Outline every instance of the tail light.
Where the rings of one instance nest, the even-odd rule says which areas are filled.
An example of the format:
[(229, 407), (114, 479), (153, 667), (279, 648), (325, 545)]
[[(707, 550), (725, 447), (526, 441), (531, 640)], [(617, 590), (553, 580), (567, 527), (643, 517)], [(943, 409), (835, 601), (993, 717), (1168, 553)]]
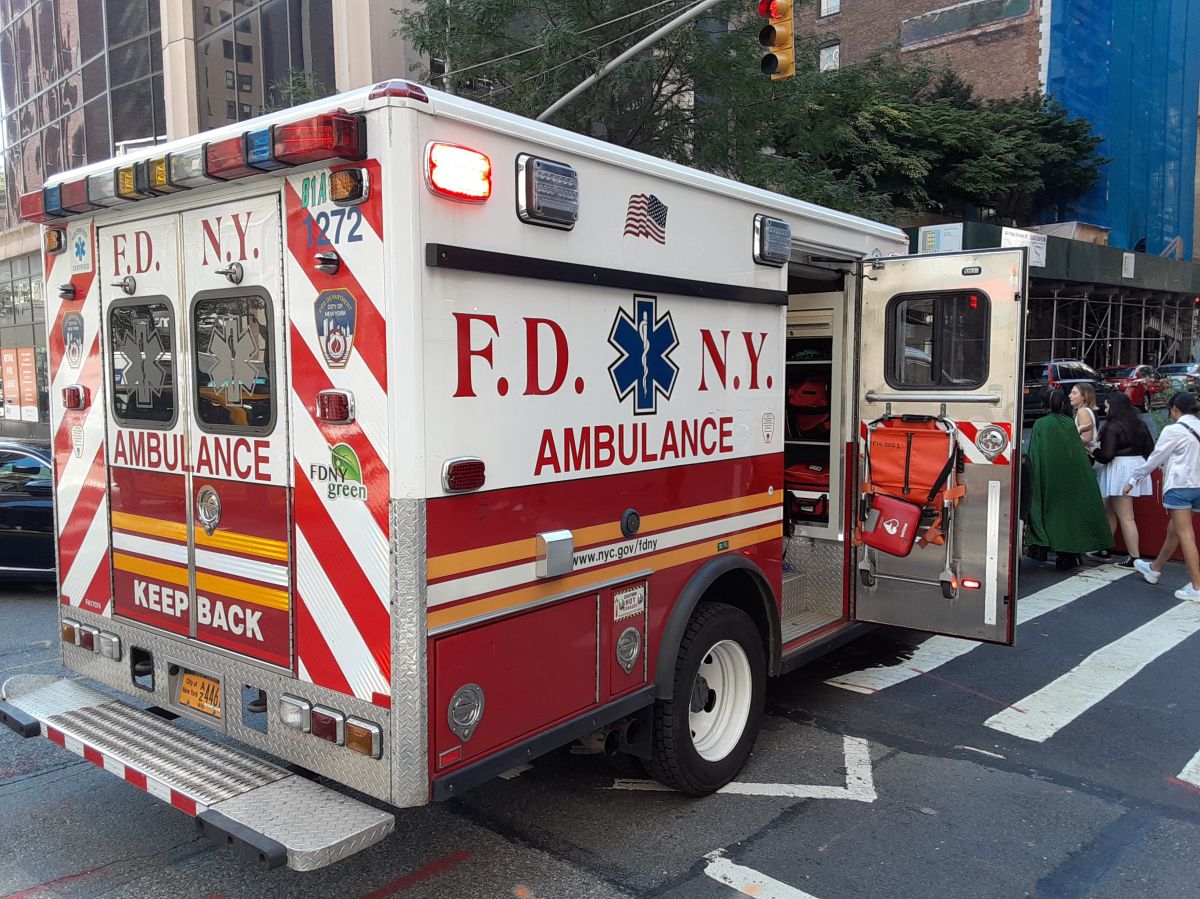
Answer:
[(313, 706), (310, 716), (310, 726), (312, 735), (338, 745), (343, 745), (345, 737), (345, 716), (338, 711), (319, 706)]
[(490, 159), (484, 154), (463, 146), (431, 142), (426, 149), (426, 178), (428, 186), (433, 192), (452, 199), (470, 202), (483, 202), (490, 198), (492, 170)]
[(352, 717), (347, 717), (345, 724), (345, 745), (350, 749), (372, 758), (379, 758), (381, 754), (381, 730), (376, 724)]
[(60, 633), (62, 642), (72, 644), (77, 644), (79, 639), (79, 632), (80, 624), (76, 621), (63, 618), (60, 622)]

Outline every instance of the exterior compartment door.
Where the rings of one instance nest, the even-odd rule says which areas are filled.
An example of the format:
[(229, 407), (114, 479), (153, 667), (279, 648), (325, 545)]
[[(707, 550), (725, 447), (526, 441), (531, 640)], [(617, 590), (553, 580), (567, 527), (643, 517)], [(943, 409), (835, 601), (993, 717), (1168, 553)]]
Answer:
[[(858, 388), (859, 482), (865, 477), (866, 434), (870, 425), (885, 416), (938, 418), (937, 428), (952, 428), (958, 443), (958, 482), (966, 491), (952, 512), (945, 545), (916, 545), (906, 558), (856, 545), (854, 619), (1008, 644), (1014, 637), (1019, 530), (1016, 499), (1020, 481), (1022, 359), (1027, 271), (1025, 248), (940, 255), (881, 259), (866, 263), (861, 299), (859, 384)], [(863, 495), (857, 495), (856, 520), (861, 524), (865, 515)]]
[(276, 194), (230, 201), (181, 215), (186, 311), (181, 324), (187, 346), (190, 485), (187, 503), (193, 517), (191, 544), (195, 593), (194, 636), (201, 642), (282, 667), (292, 668), (292, 635), (290, 565), (290, 477), (285, 360), (286, 313), (282, 288), (280, 211)]

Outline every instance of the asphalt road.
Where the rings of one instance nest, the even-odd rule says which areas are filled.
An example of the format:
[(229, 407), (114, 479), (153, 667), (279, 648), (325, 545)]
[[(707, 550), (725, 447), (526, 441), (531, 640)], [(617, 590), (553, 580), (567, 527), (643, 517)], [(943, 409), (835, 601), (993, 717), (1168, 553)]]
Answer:
[[(0, 732), (0, 896), (256, 897), (260, 896), (479, 897), (653, 897), (729, 899), (741, 893), (767, 899), (878, 897), (1192, 897), (1200, 895), (1200, 690), (1200, 605), (1176, 603), (1170, 592), (1184, 580), (1178, 566), (1156, 588), (1104, 568), (1065, 578), (1051, 568), (1026, 565), (1022, 572), (1023, 618), (1013, 650), (881, 629), (770, 685), (765, 730), (736, 790), (697, 801), (655, 789), (599, 757), (562, 750), (448, 803), (398, 813), (396, 833), (379, 845), (320, 873), (260, 872), (196, 834), (187, 817), (46, 741)], [(51, 593), (0, 587), (0, 675), (57, 672), (55, 609)]]

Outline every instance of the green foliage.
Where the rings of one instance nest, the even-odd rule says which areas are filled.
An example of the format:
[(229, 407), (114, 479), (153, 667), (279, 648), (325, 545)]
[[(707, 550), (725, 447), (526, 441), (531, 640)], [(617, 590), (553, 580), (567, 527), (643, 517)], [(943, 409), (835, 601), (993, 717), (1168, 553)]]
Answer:
[[(775, 83), (759, 73), (758, 21), (748, 0), (728, 0), (618, 68), (552, 117), (555, 125), (823, 205), (892, 222), (927, 209), (956, 215), (969, 206), (993, 209), (1004, 217), (1022, 218), (1049, 204), (1061, 208), (1095, 183), (1100, 165), (1089, 123), (1068, 117), (1059, 105), (1039, 95), (999, 101), (976, 99), (969, 85), (946, 70), (883, 57), (825, 74), (816, 70), (817, 44), (802, 37), (796, 42), (797, 76)], [(411, 12), (396, 11), (403, 35), (438, 65), (416, 70), (420, 80), (531, 118), (620, 53), (689, 6), (684, 0), (646, 3), (642, 0), (424, 0)]]
[(331, 95), (332, 91), (316, 78), (313, 73), (299, 69), (289, 69), (284, 76), (271, 82), (268, 86), (268, 102), (263, 112), (271, 112), (299, 105)]

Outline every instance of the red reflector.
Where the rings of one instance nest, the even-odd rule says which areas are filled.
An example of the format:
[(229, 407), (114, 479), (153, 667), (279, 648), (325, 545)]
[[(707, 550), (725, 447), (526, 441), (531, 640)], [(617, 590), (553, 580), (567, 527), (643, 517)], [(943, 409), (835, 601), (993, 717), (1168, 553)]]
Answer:
[(426, 156), (427, 163), (426, 176), (430, 188), (437, 193), (454, 199), (476, 202), (485, 200), (490, 196), (492, 168), (489, 157), (479, 152), (462, 146), (434, 142), (428, 145)]
[(273, 157), (280, 162), (297, 165), (333, 158), (360, 160), (365, 157), (365, 128), (360, 117), (339, 110), (333, 113), (320, 115), (298, 122), (275, 125), (273, 131)]
[(248, 166), (244, 157), (244, 138), (240, 136), (204, 144), (205, 173), (210, 177), (225, 180), (232, 180), (261, 173), (258, 169)]
[(96, 632), (81, 628), (79, 634), (79, 645), (83, 648), (89, 651), (96, 651), (95, 642)]
[(83, 178), (75, 181), (62, 183), (60, 193), (62, 208), (68, 212), (83, 212), (92, 211), (102, 207), (89, 202), (87, 192), (87, 179)]
[(479, 459), (460, 459), (451, 461), (446, 464), (443, 480), (444, 489), (448, 492), (461, 492), (477, 490), (484, 486), (485, 480), (485, 463)]
[(462, 749), (461, 745), (445, 751), (440, 754), (438, 760), (438, 767), (442, 768), (452, 764), (460, 760), (462, 756)]
[(56, 218), (46, 213), (43, 193), (41, 189), (19, 196), (19, 216), (22, 220), (30, 222), (45, 222)]
[(412, 99), (428, 103), (428, 97), (421, 87), (404, 81), (392, 80), (376, 84), (369, 96), (372, 100), (384, 97), (394, 97)]
[(977, 580), (973, 579), (964, 578), (961, 583), (962, 587), (966, 589), (979, 589), (981, 586), (981, 582)]
[(353, 398), (352, 394), (345, 390), (329, 389), (318, 392), (316, 405), (317, 417), (320, 421), (332, 424), (345, 424), (353, 421), (355, 417)]
[(82, 385), (71, 385), (66, 387), (62, 388), (62, 397), (64, 408), (68, 410), (76, 411), (86, 409), (89, 403), (89, 392), (87, 387)]

